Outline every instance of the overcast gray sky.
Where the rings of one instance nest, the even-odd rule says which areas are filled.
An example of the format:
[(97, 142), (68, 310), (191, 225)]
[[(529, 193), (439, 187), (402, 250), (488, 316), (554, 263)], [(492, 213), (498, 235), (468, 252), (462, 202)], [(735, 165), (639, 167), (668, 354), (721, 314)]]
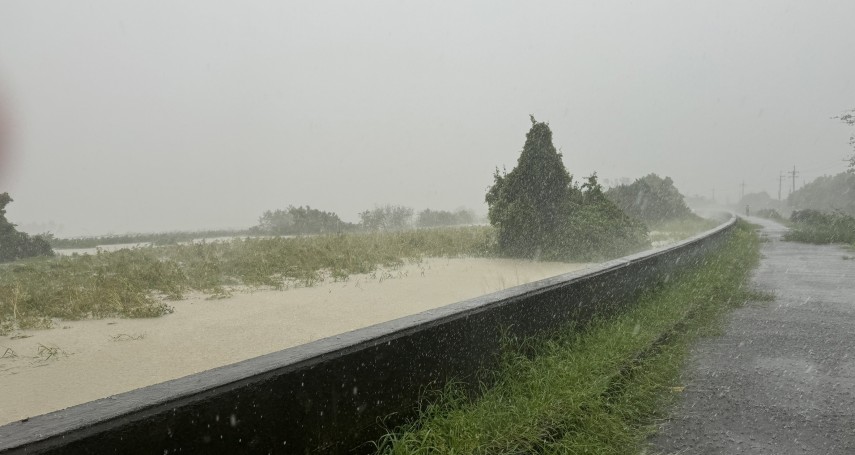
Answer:
[(532, 115), (550, 124), (568, 170), (578, 178), (596, 171), (604, 178), (638, 177), (650, 172), (671, 176), (684, 193), (736, 199), (743, 179), (748, 192), (766, 190), (777, 196), (779, 172), (796, 166), (806, 180), (844, 170), (849, 129), (829, 118), (855, 106), (855, 1), (610, 1), (606, 2), (202, 1), (4, 1), (0, 5), (0, 90), (12, 135), (7, 159), (0, 166), (0, 191), (9, 191), (15, 200), (8, 215), (17, 224), (53, 222), (64, 226), (59, 235), (70, 235), (251, 226), (263, 210), (308, 204), (356, 222), (358, 212), (381, 203), (405, 204), (416, 208), (453, 209), (462, 205), (486, 213), (483, 197), (495, 166), (514, 166)]

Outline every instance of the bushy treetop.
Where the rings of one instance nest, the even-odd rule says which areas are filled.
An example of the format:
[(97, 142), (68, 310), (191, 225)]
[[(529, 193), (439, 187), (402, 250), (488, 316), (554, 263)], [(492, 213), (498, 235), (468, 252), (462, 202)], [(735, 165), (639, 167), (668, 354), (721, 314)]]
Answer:
[(547, 123), (537, 121), (531, 116), (532, 126), (527, 134), (524, 146), (515, 168), (510, 173), (502, 174), (497, 169), (494, 175), (494, 184), (487, 193), (486, 200), (489, 206), (489, 222), (499, 228), (499, 248), (513, 255), (524, 255), (550, 247), (561, 221), (562, 207), (566, 204), (572, 180), (563, 163), (561, 154), (557, 152), (552, 141), (552, 133)]
[(494, 172), (494, 183), (486, 195), (490, 223), (497, 228), (498, 247), (500, 252), (509, 256), (564, 260), (612, 257), (639, 249), (649, 244), (646, 233), (646, 226), (626, 215), (605, 197), (594, 173), (581, 187), (577, 186), (563, 164), (562, 156), (552, 144), (552, 133), (547, 123), (534, 121), (534, 117), (516, 167), (508, 173)]
[(607, 197), (615, 203), (618, 207), (631, 216), (647, 222), (656, 222), (688, 216), (692, 212), (684, 201), (684, 197), (674, 185), (673, 180), (669, 177), (662, 178), (652, 172), (628, 185), (622, 185), (609, 189), (606, 193)]

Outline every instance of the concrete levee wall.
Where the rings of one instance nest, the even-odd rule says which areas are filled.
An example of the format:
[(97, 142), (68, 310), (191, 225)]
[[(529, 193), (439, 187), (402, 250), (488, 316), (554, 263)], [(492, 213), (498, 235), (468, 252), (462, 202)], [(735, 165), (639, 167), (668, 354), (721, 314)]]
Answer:
[(732, 218), (719, 227), (675, 245), (614, 260), (585, 271), (558, 276), (241, 362), (0, 427), (0, 454), (19, 453), (160, 453), (367, 453), (386, 427), (413, 416), (423, 392), (452, 379), (473, 385), (480, 379), (479, 374), (496, 366), (503, 336), (527, 337), (548, 334), (572, 322), (582, 326), (592, 318), (620, 310), (643, 291), (668, 280), (681, 269), (698, 263), (727, 239), (736, 220)]

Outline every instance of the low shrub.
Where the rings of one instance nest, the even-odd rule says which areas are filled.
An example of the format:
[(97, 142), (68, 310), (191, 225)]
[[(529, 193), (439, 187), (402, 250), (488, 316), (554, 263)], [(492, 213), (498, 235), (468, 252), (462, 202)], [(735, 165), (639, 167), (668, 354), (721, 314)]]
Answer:
[(841, 211), (825, 212), (807, 209), (792, 212), (790, 220), (793, 226), (784, 236), (785, 240), (817, 244), (842, 243), (855, 244), (855, 218)]

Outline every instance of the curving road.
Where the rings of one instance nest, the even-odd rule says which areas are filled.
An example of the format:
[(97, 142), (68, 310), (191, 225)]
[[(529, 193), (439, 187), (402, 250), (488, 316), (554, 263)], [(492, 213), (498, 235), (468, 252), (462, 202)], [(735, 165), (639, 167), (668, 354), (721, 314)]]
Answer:
[(651, 440), (651, 452), (670, 454), (855, 454), (855, 257), (855, 251), (843, 246), (819, 246), (780, 241), (785, 226), (766, 220), (750, 217), (751, 222), (765, 226), (761, 233), (769, 239), (763, 245), (761, 262), (753, 277), (753, 285), (760, 289), (772, 291), (777, 296), (773, 302), (750, 302), (729, 315), (723, 335), (705, 339), (693, 348), (689, 362), (683, 373), (684, 396)]

